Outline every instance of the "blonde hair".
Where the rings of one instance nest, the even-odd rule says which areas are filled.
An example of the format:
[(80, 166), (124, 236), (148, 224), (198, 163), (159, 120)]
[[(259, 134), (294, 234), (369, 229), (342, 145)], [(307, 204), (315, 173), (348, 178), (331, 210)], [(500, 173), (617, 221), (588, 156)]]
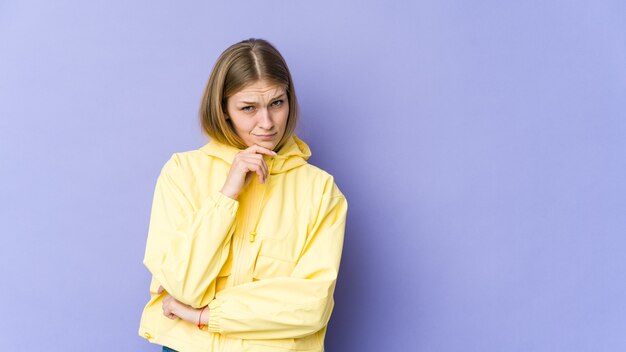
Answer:
[(234, 129), (231, 121), (226, 119), (226, 103), (228, 98), (250, 84), (263, 79), (285, 87), (289, 105), (289, 113), (285, 131), (275, 150), (279, 149), (294, 132), (298, 117), (298, 105), (292, 78), (285, 60), (275, 47), (265, 40), (252, 38), (232, 45), (223, 52), (217, 60), (206, 85), (199, 111), (200, 122), (203, 132), (216, 141), (243, 149), (248, 148)]

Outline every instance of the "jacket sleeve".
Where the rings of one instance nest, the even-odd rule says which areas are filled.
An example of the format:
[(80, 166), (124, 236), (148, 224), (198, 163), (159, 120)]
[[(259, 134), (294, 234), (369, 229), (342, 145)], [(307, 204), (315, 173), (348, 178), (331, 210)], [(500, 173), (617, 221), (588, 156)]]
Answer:
[(316, 219), (306, 243), (290, 277), (269, 278), (225, 289), (217, 293), (215, 298), (209, 305), (209, 331), (244, 339), (273, 339), (302, 337), (317, 332), (328, 324), (334, 304), (333, 295), (340, 263), (343, 244), (347, 209), (347, 201), (333, 184), (334, 193), (323, 197)]
[(195, 205), (185, 193), (185, 176), (180, 167), (177, 155), (175, 153), (163, 167), (156, 184), (151, 213), (144, 262), (156, 281), (172, 296), (182, 302), (197, 308), (206, 305), (215, 297), (215, 279), (227, 259), (234, 226), (235, 217), (239, 203), (218, 191), (211, 194), (199, 205)]

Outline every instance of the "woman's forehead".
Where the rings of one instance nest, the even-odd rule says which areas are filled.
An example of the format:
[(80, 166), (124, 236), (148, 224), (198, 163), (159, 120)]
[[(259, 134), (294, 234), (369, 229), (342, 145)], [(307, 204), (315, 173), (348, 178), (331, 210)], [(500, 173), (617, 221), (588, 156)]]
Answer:
[(252, 99), (256, 100), (261, 99), (266, 100), (275, 98), (285, 93), (285, 89), (284, 85), (276, 84), (268, 81), (261, 80), (248, 85), (243, 88), (231, 97), (237, 100), (245, 100)]

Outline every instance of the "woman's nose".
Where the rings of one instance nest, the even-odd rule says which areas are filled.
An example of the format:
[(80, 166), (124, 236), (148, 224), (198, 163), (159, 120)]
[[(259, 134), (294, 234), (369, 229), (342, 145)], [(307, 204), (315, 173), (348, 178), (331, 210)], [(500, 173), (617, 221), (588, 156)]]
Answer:
[(267, 129), (267, 130), (272, 129), (273, 125), (273, 121), (271, 117), (271, 113), (269, 112), (267, 108), (259, 110), (259, 119), (258, 124), (260, 128)]

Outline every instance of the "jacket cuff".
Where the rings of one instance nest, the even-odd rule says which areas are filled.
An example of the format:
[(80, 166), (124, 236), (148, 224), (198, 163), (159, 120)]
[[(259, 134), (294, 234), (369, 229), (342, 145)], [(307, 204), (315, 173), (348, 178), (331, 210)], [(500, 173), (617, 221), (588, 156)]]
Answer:
[(211, 332), (218, 333), (222, 333), (221, 323), (223, 314), (223, 312), (221, 309), (221, 302), (214, 298), (209, 304), (209, 319), (207, 329)]
[(219, 191), (216, 191), (207, 198), (204, 203), (202, 207), (204, 211), (208, 211), (211, 208), (218, 208), (227, 210), (234, 216), (236, 215), (239, 204), (239, 202), (223, 194)]

